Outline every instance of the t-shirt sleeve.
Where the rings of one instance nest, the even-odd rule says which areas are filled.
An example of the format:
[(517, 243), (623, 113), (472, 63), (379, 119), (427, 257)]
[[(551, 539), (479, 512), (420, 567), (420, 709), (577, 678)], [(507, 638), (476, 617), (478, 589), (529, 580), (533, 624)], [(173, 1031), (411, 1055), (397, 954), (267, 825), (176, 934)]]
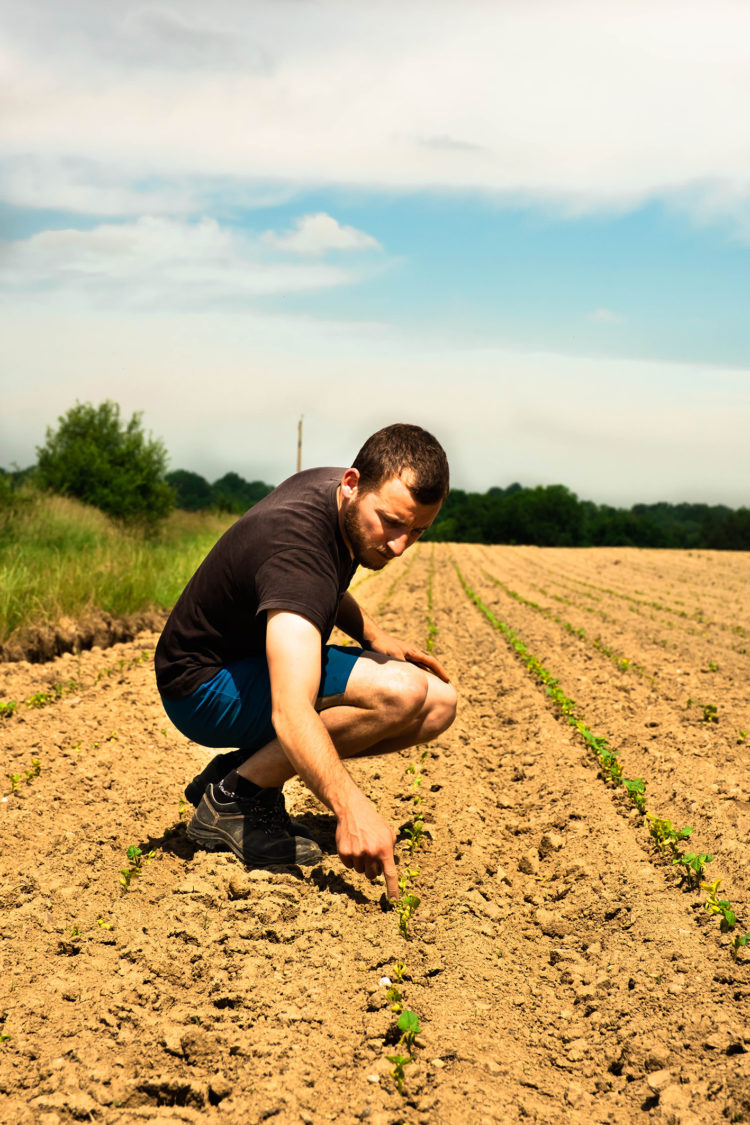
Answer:
[(257, 614), (273, 609), (286, 610), (306, 616), (318, 629), (326, 640), (336, 615), (339, 598), (337, 577), (325, 560), (321, 560), (300, 549), (289, 549), (268, 559), (256, 573)]

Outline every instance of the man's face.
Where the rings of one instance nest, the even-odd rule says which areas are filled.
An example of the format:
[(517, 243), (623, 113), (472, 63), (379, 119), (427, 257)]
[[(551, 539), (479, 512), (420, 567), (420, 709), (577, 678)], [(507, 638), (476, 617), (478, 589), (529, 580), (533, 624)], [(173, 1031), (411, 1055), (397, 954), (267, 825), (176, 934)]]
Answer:
[(382, 569), (392, 558), (400, 556), (430, 526), (440, 510), (441, 504), (423, 505), (415, 500), (402, 478), (394, 476), (382, 484), (378, 490), (360, 494), (357, 487), (343, 512), (342, 529), (355, 559), (360, 565), (373, 570)]

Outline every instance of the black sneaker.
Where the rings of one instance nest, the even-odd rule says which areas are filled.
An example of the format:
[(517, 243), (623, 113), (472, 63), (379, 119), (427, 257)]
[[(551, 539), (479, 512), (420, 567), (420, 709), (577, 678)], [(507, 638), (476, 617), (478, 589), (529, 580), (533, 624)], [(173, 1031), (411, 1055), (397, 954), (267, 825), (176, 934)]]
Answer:
[(265, 866), (277, 864), (314, 865), (322, 858), (322, 852), (316, 843), (310, 839), (292, 835), (288, 826), (292, 824), (286, 812), (282, 790), (275, 788), (263, 789), (257, 798), (221, 803), (214, 798), (213, 785), (209, 784), (187, 828), (187, 836), (204, 849), (211, 851), (229, 849), (248, 866)]
[[(184, 790), (185, 799), (197, 808), (208, 786), (217, 784), (230, 772), (247, 760), (249, 753), (245, 750), (239, 749), (216, 755), (199, 774), (194, 777)], [(309, 829), (301, 822), (291, 819), (287, 813), (282, 790), (279, 790), (282, 820), (287, 830), (292, 836), (312, 838)]]

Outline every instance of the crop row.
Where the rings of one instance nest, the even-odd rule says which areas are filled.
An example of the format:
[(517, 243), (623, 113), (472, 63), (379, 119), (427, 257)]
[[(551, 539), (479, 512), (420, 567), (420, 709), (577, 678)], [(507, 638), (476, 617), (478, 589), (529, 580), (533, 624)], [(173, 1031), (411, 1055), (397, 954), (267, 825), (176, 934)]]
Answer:
[[(569, 574), (554, 573), (553, 577), (559, 582), (566, 581), (595, 592), (588, 596), (597, 597), (603, 594), (625, 602), (636, 612), (640, 612), (642, 608), (654, 610), (660, 613), (680, 619), (686, 623), (698, 625), (703, 628), (716, 629), (744, 638), (750, 636), (750, 630), (736, 623), (731, 624), (708, 618), (699, 607), (693, 612), (667, 604), (660, 600), (636, 596), (614, 588), (589, 582)], [(734, 650), (747, 655), (747, 648), (739, 647)]]
[[(615, 786), (623, 788), (627, 796), (648, 826), (649, 832), (660, 854), (682, 869), (684, 883), (691, 888), (700, 888), (709, 894), (703, 906), (709, 914), (719, 916), (722, 933), (729, 933), (736, 929), (738, 920), (728, 898), (718, 898), (718, 888), (723, 880), (708, 883), (701, 881), (706, 865), (714, 860), (709, 853), (684, 850), (682, 845), (693, 833), (690, 827), (678, 828), (668, 819), (658, 817), (648, 812), (646, 805), (646, 780), (642, 778), (629, 779), (624, 776), (618, 750), (611, 747), (606, 739), (593, 733), (584, 721), (575, 704), (560, 688), (558, 679), (533, 655), (515, 630), (497, 618), (470, 586), (454, 560), (454, 566), (458, 579), (466, 594), (493, 627), (499, 631), (526, 667), (544, 687), (559, 713), (575, 730), (581, 739), (596, 756), (604, 779)], [(743, 935), (735, 934), (731, 947), (732, 956), (736, 958), (740, 949), (750, 944), (750, 932)]]

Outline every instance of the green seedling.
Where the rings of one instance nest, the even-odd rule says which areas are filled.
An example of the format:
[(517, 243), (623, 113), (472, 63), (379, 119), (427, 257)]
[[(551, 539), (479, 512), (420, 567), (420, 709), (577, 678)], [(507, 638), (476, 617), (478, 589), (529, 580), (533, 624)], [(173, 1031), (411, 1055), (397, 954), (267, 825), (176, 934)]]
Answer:
[(17, 707), (17, 701), (7, 701), (0, 704), (0, 716), (8, 717), (16, 711)]
[(130, 845), (127, 850), (127, 857), (130, 862), (129, 867), (120, 870), (120, 883), (124, 891), (127, 891), (133, 878), (141, 873), (144, 864), (154, 858), (156, 853), (152, 850), (144, 856), (141, 848), (136, 845)]
[(740, 948), (746, 948), (750, 943), (750, 931), (743, 936), (735, 935), (732, 946), (732, 956), (734, 960), (737, 960), (737, 956)]
[(81, 932), (79, 926), (76, 924), (72, 927), (70, 935), (71, 939), (76, 939), (81, 937)]
[(646, 814), (645, 794), (646, 786), (646, 781), (640, 777), (635, 779), (623, 779), (623, 784), (631, 800), (638, 810), (642, 815)]
[(399, 919), (399, 929), (405, 940), (410, 940), (409, 935), (409, 929), (411, 921), (421, 901), (419, 897), (415, 895), (402, 893), (401, 899), (393, 900)]
[(748, 735), (748, 730), (740, 730), (739, 733), (737, 743), (740, 744), (744, 743), (747, 739)]
[(717, 707), (712, 704), (707, 704), (703, 706), (703, 716), (701, 721), (707, 723), (718, 723), (718, 714)]
[(682, 841), (687, 839), (693, 832), (692, 827), (685, 827), (681, 829), (675, 829), (671, 820), (654, 817), (650, 814), (646, 814), (649, 820), (649, 832), (656, 843), (662, 856), (669, 849), (675, 862), (679, 862), (682, 856), (679, 846)]
[(404, 1044), (409, 1051), (413, 1049), (415, 1038), (420, 1033), (421, 1029), (418, 1016), (413, 1012), (405, 1008), (401, 1013), (397, 1025), (398, 1028), (401, 1033), (400, 1044)]
[(673, 859), (673, 864), (677, 864), (685, 867), (685, 875), (689, 885), (694, 886), (700, 879), (704, 873), (705, 864), (713, 861), (713, 856), (706, 853), (694, 853), (690, 852)]
[(50, 692), (38, 692), (31, 695), (26, 701), (26, 707), (30, 709), (43, 707), (53, 698)]
[(420, 867), (405, 867), (398, 880), (398, 886), (402, 896), (405, 894), (410, 882), (418, 876), (420, 872)]
[(409, 841), (408, 847), (410, 857), (413, 857), (415, 851), (423, 845), (424, 837), (424, 828), (422, 819), (418, 817), (414, 820), (412, 828), (405, 828), (404, 833), (407, 837)]
[(19, 792), (19, 785), (21, 778), (22, 774), (8, 774), (11, 786), (11, 792)]
[(0, 1033), (0, 1043), (5, 1042), (11, 1039), (11, 1035), (8, 1033), (3, 1033)]
[(183, 820), (186, 814), (186, 805), (185, 801), (181, 799), (178, 804), (178, 819)]
[(39, 760), (32, 758), (32, 769), (24, 771), (27, 783), (31, 782), (32, 778), (39, 776), (41, 769), (41, 764)]
[(402, 961), (397, 961), (394, 967), (393, 976), (397, 983), (402, 983), (404, 979), (406, 970), (406, 964)]
[(100, 928), (105, 930), (110, 931), (114, 928), (112, 923), (105, 922), (102, 918), (97, 918), (97, 924)]
[(716, 672), (718, 670), (718, 666), (715, 661), (710, 661), (708, 665), (708, 671), (712, 672)]
[(385, 1057), (393, 1064), (393, 1069), (390, 1076), (394, 1079), (399, 1094), (403, 1095), (404, 1079), (405, 1079), (404, 1070), (405, 1066), (414, 1060), (409, 1057), (399, 1054)]
[(393, 1012), (397, 1014), (401, 1013), (403, 1010), (403, 998), (401, 993), (395, 986), (391, 985), (386, 992), (386, 998)]
[(720, 927), (722, 932), (728, 932), (735, 928), (736, 922), (736, 916), (731, 908), (729, 900), (718, 898), (718, 888), (722, 880), (720, 878), (711, 884), (705, 883), (700, 884), (701, 888), (709, 893), (703, 908), (711, 914), (720, 916), (721, 920)]

